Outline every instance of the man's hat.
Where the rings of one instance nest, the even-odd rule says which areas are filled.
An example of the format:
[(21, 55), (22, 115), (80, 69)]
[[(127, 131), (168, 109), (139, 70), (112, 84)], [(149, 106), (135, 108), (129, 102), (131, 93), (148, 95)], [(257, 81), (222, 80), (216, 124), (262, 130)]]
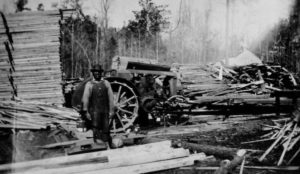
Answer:
[(98, 64), (94, 65), (93, 65), (91, 69), (91, 72), (95, 72), (96, 71), (101, 72), (105, 71), (102, 69), (102, 66)]

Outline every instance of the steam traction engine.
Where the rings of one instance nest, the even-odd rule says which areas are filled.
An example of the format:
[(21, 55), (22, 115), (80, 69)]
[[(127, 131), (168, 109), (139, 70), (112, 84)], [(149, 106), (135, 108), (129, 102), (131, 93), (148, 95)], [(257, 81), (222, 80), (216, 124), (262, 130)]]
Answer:
[[(181, 112), (190, 108), (185, 99), (185, 98), (177, 94), (180, 88), (177, 82), (177, 76), (175, 72), (170, 71), (170, 67), (162, 65), (139, 62), (126, 61), (127, 66), (120, 68), (121, 57), (117, 57), (114, 61), (112, 67), (115, 69), (105, 72), (105, 79), (111, 83), (114, 96), (114, 101), (116, 113), (115, 117), (110, 122), (112, 128), (111, 132), (123, 132), (132, 127), (139, 117), (139, 119), (146, 119), (150, 118), (155, 121), (167, 124), (184, 124), (188, 119), (187, 115), (182, 114)], [(92, 78), (89, 78), (78, 85), (75, 90), (72, 103), (73, 107), (80, 109), (81, 99), (85, 84)], [(124, 61), (124, 56), (122, 60)]]

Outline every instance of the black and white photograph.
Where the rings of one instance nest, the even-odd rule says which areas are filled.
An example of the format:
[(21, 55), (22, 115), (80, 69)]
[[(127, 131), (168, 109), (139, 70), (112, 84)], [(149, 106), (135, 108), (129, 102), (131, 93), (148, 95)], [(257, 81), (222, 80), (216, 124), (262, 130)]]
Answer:
[(182, 174), (300, 174), (300, 0), (0, 0), (0, 174)]

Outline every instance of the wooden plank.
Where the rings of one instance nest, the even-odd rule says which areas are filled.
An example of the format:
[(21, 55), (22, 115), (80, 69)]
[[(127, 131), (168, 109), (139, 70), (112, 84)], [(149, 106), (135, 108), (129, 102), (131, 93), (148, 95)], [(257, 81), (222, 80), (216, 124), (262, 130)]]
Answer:
[(60, 14), (58, 10), (47, 10), (45, 11), (26, 11), (15, 13), (11, 13), (7, 15), (6, 14), (6, 18), (13, 18), (22, 17), (26, 16), (24, 17), (35, 16), (39, 17), (42, 16), (59, 16)]
[[(10, 30), (10, 33), (15, 34), (13, 33), (22, 32), (36, 32), (51, 31), (57, 31), (58, 33), (59, 29), (59, 26), (51, 26), (50, 28), (50, 26), (46, 28), (39, 27), (41, 28), (28, 28), (26, 29), (14, 28)], [(0, 34), (4, 34), (5, 33), (4, 31), (0, 31)]]
[(19, 60), (19, 62), (30, 61), (37, 61), (54, 60), (60, 60), (60, 56), (59, 52), (58, 52), (54, 50), (55, 51), (40, 53), (36, 53), (32, 52), (28, 54), (28, 53), (24, 55), (18, 54), (20, 55), (16, 54), (12, 56), (14, 56), (14, 62), (18, 62)]
[[(17, 49), (12, 52), (12, 57), (13, 55), (14, 59), (18, 59), (20, 57), (24, 58), (29, 57), (33, 57), (46, 56), (48, 54), (55, 54), (59, 53), (59, 45), (55, 45), (53, 46), (46, 46), (35, 48), (37, 47), (28, 48), (24, 50)], [(5, 52), (0, 52), (0, 57), (5, 56), (7, 56), (6, 50)]]
[(29, 77), (33, 78), (46, 77), (48, 74), (49, 76), (50, 77), (55, 76), (53, 77), (60, 76), (61, 76), (61, 72), (57, 70), (49, 70), (47, 71), (39, 71), (29, 72), (31, 71), (24, 72), (26, 71), (22, 72), (14, 72), (13, 75), (14, 79), (21, 78)]
[(42, 128), (40, 127), (27, 126), (17, 125), (8, 125), (0, 124), (0, 129), (13, 129), (28, 130), (39, 130)]
[(34, 83), (36, 81), (40, 81), (38, 82), (44, 81), (48, 81), (53, 80), (62, 82), (61, 74), (51, 75), (51, 74), (48, 76), (38, 75), (31, 77), (33, 76), (23, 76), (19, 77), (15, 76), (14, 78), (14, 82), (18, 83), (19, 82), (21, 83), (25, 81), (26, 83), (26, 81), (30, 83)]
[(55, 43), (59, 42), (59, 38), (57, 37), (49, 37), (47, 38), (40, 38), (24, 39), (19, 39), (15, 40), (17, 39), (14, 40), (14, 44), (18, 45), (25, 44), (42, 43), (40, 44), (44, 43), (47, 43), (52, 42), (50, 43), (54, 42), (52, 43), (57, 42)]
[[(85, 173), (90, 171), (94, 171), (101, 170), (100, 174), (101, 172), (102, 174), (102, 169), (115, 168), (121, 166), (125, 166), (129, 167), (129, 166), (152, 162), (165, 160), (185, 157), (189, 155), (189, 151), (182, 149), (173, 149), (169, 148), (171, 149), (163, 149), (165, 150), (158, 153), (154, 150), (139, 151), (139, 153), (129, 153), (126, 155), (118, 155), (114, 154), (108, 155), (108, 158), (109, 162), (107, 163), (90, 164), (81, 165), (59, 168), (55, 168), (51, 169), (41, 170), (35, 172), (33, 171), (29, 171), (36, 173), (40, 172), (46, 174), (48, 174), (60, 172), (68, 174), (73, 173)], [(203, 153), (202, 156), (200, 157), (203, 157)]]
[(16, 62), (14, 67), (17, 71), (17, 69), (20, 70), (27, 68), (35, 67), (39, 67), (39, 68), (43, 67), (47, 68), (48, 67), (57, 66), (61, 66), (61, 65), (60, 61), (56, 60), (58, 61), (47, 61), (34, 63), (34, 62), (17, 63)]
[(24, 23), (27, 21), (33, 22), (34, 21), (39, 22), (43, 22), (43, 21), (48, 19), (60, 21), (58, 20), (60, 19), (58, 15), (38, 15), (40, 16), (32, 15), (27, 15), (25, 16), (12, 17), (10, 16), (6, 17), (7, 21), (8, 24), (12, 23), (16, 23), (18, 22), (23, 24)]
[[(27, 26), (34, 26), (32, 27), (41, 25), (58, 24), (59, 22), (59, 18), (47, 18), (49, 19), (45, 19), (35, 20), (33, 21), (27, 20), (26, 23), (22, 22), (20, 22), (17, 20), (7, 20), (8, 27), (11, 28)], [(5, 27), (1, 25), (0, 24), (0, 29), (5, 29)], [(2, 21), (1, 23), (3, 24)]]
[[(298, 166), (244, 166), (245, 169), (250, 169), (263, 170), (267, 170), (284, 171), (296, 171), (300, 170), (300, 167)], [(219, 168), (217, 167), (183, 167), (178, 170), (190, 170), (194, 172), (195, 172), (196, 169), (196, 171), (211, 170), (216, 170)], [(239, 167), (236, 168), (239, 169)]]
[[(58, 23), (58, 22), (56, 23), (52, 23), (51, 25), (51, 23), (32, 25), (28, 25), (24, 24), (19, 26), (11, 26), (9, 27), (9, 31), (13, 33), (14, 32), (41, 32), (41, 30), (51, 30), (55, 31), (55, 30), (59, 31), (60, 27)], [(4, 33), (5, 31), (5, 29), (1, 29), (0, 27), (0, 33)]]
[[(13, 39), (15, 40), (22, 39), (27, 39), (36, 38), (41, 37), (39, 38), (55, 37), (59, 37), (62, 35), (58, 32), (53, 30), (48, 30), (50, 31), (45, 31), (37, 33), (38, 32), (27, 32), (21, 33), (23, 32), (18, 33), (14, 33), (13, 35)], [(7, 36), (1, 38), (1, 39), (3, 38), (3, 40), (7, 40)], [(2, 35), (3, 37), (3, 33)], [(1, 36), (1, 33), (0, 35)]]
[(18, 49), (22, 49), (35, 48), (46, 47), (51, 46), (49, 47), (54, 46), (55, 46), (59, 47), (60, 45), (60, 43), (58, 42), (48, 42), (44, 43), (39, 43), (23, 44), (14, 44), (14, 48), (17, 50)]
[(35, 71), (46, 72), (54, 70), (57, 70), (59, 73), (61, 69), (61, 66), (59, 65), (55, 65), (57, 64), (49, 66), (44, 66), (40, 67), (36, 66), (20, 67), (16, 67), (15, 70), (16, 72)]
[(37, 89), (18, 89), (17, 91), (19, 96), (26, 95), (28, 93), (32, 93), (34, 90), (34, 93), (42, 93), (40, 94), (46, 93), (44, 94), (50, 93), (54, 91), (62, 91), (62, 87), (60, 86), (56, 86), (58, 87), (52, 87), (39, 89), (41, 88)]
[(101, 170), (86, 172), (86, 174), (94, 174), (98, 173), (105, 174), (119, 174), (120, 172), (121, 171), (125, 173), (131, 174), (144, 173), (155, 172), (163, 170), (171, 169), (180, 167), (193, 165), (195, 160), (200, 161), (206, 160), (206, 156), (202, 153), (198, 153), (200, 154), (193, 154), (188, 157), (184, 158), (170, 159), (171, 160), (159, 161), (150, 163), (146, 163), (142, 164), (116, 168)]
[(26, 168), (38, 166), (46, 166), (49, 164), (53, 164), (51, 165), (58, 164), (62, 164), (70, 162), (79, 162), (84, 159), (94, 159), (114, 154), (121, 156), (130, 154), (133, 151), (137, 152), (147, 150), (151, 152), (152, 151), (156, 151), (158, 146), (161, 150), (166, 149), (171, 147), (171, 141), (162, 141), (164, 142), (153, 143), (142, 145), (133, 146), (129, 147), (125, 147), (120, 149), (107, 150), (107, 151), (94, 152), (85, 154), (81, 154), (70, 156), (64, 156), (51, 158), (36, 160), (23, 162), (15, 163), (0, 165), (0, 171), (12, 169), (12, 170), (16, 170), (18, 169), (22, 170), (22, 168)]
[(14, 59), (14, 61), (16, 64), (29, 63), (38, 63), (53, 62), (57, 62), (62, 63), (60, 62), (60, 58), (59, 54), (55, 53), (54, 52), (53, 56), (49, 56), (45, 55), (44, 57), (22, 57)]
[(44, 88), (51, 87), (62, 86), (59, 81), (55, 83), (47, 83), (31, 84), (16, 84), (17, 88), (20, 89), (26, 89), (30, 88), (35, 89)]
[(30, 85), (34, 84), (38, 85), (39, 84), (56, 84), (54, 85), (49, 85), (52, 86), (63, 86), (61, 85), (62, 81), (61, 78), (49, 79), (44, 80), (40, 80), (35, 78), (36, 79), (22, 78), (24, 79), (14, 80), (14, 83), (19, 85), (22, 86)]

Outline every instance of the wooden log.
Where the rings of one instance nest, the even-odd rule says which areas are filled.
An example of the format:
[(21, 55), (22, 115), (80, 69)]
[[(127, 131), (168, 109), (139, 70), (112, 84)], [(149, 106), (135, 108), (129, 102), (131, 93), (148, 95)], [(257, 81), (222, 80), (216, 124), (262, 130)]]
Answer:
[(266, 138), (268, 139), (263, 139), (251, 141), (245, 142), (241, 142), (241, 144), (250, 144), (259, 142), (263, 142), (276, 140), (276, 138)]
[(245, 156), (246, 152), (246, 150), (242, 150), (244, 149), (240, 150), (239, 150), (236, 155), (232, 161), (227, 160), (223, 160), (221, 163), (221, 165), (219, 169), (214, 172), (214, 174), (227, 174), (232, 172), (243, 160)]
[(170, 169), (186, 166), (194, 165), (194, 161), (202, 161), (206, 159), (206, 158), (205, 154), (201, 153), (197, 154), (193, 154), (188, 157), (168, 160), (142, 164), (130, 166), (122, 167), (115, 168), (102, 170), (87, 172), (87, 174), (94, 174), (98, 173), (105, 174), (117, 174), (121, 172), (119, 171), (123, 171), (121, 173), (132, 173), (136, 174), (139, 173), (146, 173), (153, 172)]
[(192, 143), (183, 142), (179, 142), (179, 147), (183, 147), (188, 149), (200, 152), (203, 152), (208, 155), (212, 155), (224, 158), (231, 158), (235, 155), (238, 150), (239, 149), (234, 148), (231, 148), (220, 146), (204, 145)]
[(107, 150), (107, 151), (94, 152), (85, 154), (80, 154), (71, 156), (67, 156), (57, 157), (45, 159), (31, 161), (15, 163), (0, 165), (0, 171), (7, 170), (16, 170), (24, 168), (33, 168), (36, 166), (46, 166), (49, 164), (53, 164), (51, 165), (58, 164), (63, 164), (69, 162), (78, 162), (84, 159), (93, 159), (114, 154), (119, 155), (125, 155), (125, 156), (133, 152), (137, 152), (146, 150), (151, 151), (155, 151), (161, 149), (167, 149), (171, 147), (171, 141), (162, 141), (164, 142), (152, 143), (143, 145), (139, 145), (131, 147), (127, 147), (120, 149)]

